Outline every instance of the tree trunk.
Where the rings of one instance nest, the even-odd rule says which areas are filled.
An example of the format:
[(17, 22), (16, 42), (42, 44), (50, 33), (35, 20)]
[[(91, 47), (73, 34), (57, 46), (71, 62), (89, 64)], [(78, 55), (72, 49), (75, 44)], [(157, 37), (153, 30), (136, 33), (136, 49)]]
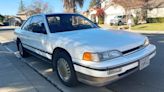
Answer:
[(73, 10), (72, 11), (74, 14), (76, 11), (76, 9), (75, 0), (73, 0), (72, 4), (73, 2), (72, 7)]

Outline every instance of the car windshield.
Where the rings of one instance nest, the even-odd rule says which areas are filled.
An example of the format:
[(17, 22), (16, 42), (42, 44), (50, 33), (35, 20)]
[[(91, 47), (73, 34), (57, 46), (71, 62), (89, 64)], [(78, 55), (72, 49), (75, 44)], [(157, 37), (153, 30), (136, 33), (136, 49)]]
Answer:
[(51, 33), (60, 32), (74, 31), (77, 30), (75, 31), (83, 29), (97, 28), (98, 26), (93, 23), (93, 22), (86, 18), (81, 15), (77, 14), (55, 14), (53, 15), (48, 15), (46, 16), (47, 18), (48, 23)]
[(122, 18), (122, 16), (117, 16), (117, 18)]

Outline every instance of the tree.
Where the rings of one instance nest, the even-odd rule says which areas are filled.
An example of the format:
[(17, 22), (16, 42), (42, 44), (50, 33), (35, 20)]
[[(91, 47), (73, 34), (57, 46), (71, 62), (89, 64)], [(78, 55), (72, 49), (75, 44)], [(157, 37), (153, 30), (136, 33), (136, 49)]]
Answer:
[(143, 2), (140, 0), (113, 0), (114, 3), (120, 5), (126, 9), (124, 10), (128, 10), (133, 9), (142, 5)]
[(48, 4), (48, 3), (41, 0), (34, 0), (36, 1), (32, 2), (32, 4), (28, 6), (29, 8), (27, 10), (27, 14), (30, 16), (34, 14), (45, 13), (51, 13), (52, 11), (52, 10)]
[(142, 1), (141, 6), (141, 12), (142, 20), (146, 20), (148, 16), (148, 10), (151, 10), (155, 8), (160, 8), (164, 3), (164, 1), (162, 0), (139, 0), (141, 3)]
[(91, 0), (89, 7), (91, 8), (92, 7), (96, 5), (96, 3), (97, 5), (96, 0)]
[(97, 11), (96, 16), (98, 17), (99, 23), (99, 24), (103, 24), (104, 22), (104, 16), (105, 14), (103, 9), (99, 8), (97, 8), (96, 11)]
[(65, 3), (63, 4), (64, 8), (64, 11), (67, 12), (73, 13), (77, 12), (77, 5), (79, 5), (81, 9), (83, 7), (84, 1), (85, 0), (61, 0)]
[(91, 0), (89, 7), (92, 8), (90, 7), (99, 6), (100, 5), (100, 1), (102, 0)]
[(125, 8), (126, 14), (127, 14), (129, 10), (137, 8), (140, 8), (141, 9), (139, 19), (143, 21), (144, 21), (148, 18), (147, 17), (148, 10), (154, 9), (152, 8), (157, 8), (164, 4), (164, 1), (162, 0), (113, 0), (113, 2), (120, 5)]
[(25, 10), (25, 6), (22, 0), (20, 2), (20, 3), (18, 11), (20, 14), (20, 12), (24, 12)]
[(4, 22), (3, 21), (5, 17), (0, 14), (0, 22)]

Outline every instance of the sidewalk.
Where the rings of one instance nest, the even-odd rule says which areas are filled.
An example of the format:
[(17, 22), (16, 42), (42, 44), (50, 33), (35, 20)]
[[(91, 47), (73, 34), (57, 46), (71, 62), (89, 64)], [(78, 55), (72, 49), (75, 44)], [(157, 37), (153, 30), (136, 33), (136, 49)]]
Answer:
[(6, 30), (4, 31), (0, 31), (0, 44), (6, 43), (14, 40), (16, 37), (14, 34), (14, 31), (12, 30)]
[(0, 92), (48, 92), (60, 92), (57, 88), (47, 81), (32, 69), (27, 65), (21, 61), (17, 58), (15, 56), (13, 53), (7, 51), (4, 47), (0, 46)]
[(19, 27), (15, 26), (0, 26), (0, 30), (13, 30)]

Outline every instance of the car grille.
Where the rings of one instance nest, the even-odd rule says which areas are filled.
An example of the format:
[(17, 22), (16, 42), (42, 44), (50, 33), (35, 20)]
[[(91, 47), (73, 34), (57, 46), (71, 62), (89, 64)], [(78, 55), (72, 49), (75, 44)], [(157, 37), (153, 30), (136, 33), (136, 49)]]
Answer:
[(129, 50), (128, 50), (121, 52), (125, 55), (136, 51), (143, 47), (143, 45), (140, 45), (140, 46), (133, 48)]

